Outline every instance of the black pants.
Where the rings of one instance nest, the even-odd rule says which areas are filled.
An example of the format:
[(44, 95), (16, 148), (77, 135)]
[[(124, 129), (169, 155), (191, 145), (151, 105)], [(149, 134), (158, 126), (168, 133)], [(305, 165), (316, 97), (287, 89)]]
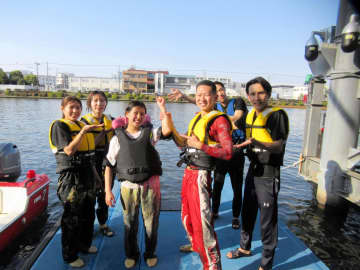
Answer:
[(218, 159), (216, 163), (216, 168), (214, 172), (214, 180), (212, 198), (212, 210), (214, 213), (218, 213), (221, 199), (221, 194), (224, 184), (225, 177), (227, 173), (229, 173), (233, 191), (233, 198), (232, 205), (233, 217), (239, 217), (242, 205), (242, 193), (243, 177), (244, 163), (245, 159), (242, 152), (235, 152), (233, 156), (229, 161), (225, 160)]
[(260, 207), (260, 217), (261, 237), (263, 248), (261, 263), (261, 267), (265, 270), (272, 269), (274, 255), (278, 240), (278, 207), (277, 200), (280, 187), (280, 168), (278, 167), (258, 165), (251, 163), (246, 178), (244, 196), (242, 215), (242, 223), (240, 247), (245, 250), (250, 250), (254, 227), (256, 220), (258, 209)]
[(61, 228), (62, 232), (61, 236), (62, 248), (62, 253), (64, 261), (68, 263), (75, 261), (78, 257), (78, 252), (87, 250), (91, 245), (92, 240), (95, 216), (94, 205), (95, 207), (95, 191), (92, 170), (88, 168), (77, 171), (67, 171), (60, 174), (57, 195), (63, 203), (64, 209), (61, 221)]
[[(96, 191), (96, 196), (97, 204), (96, 215), (100, 225), (101, 225), (105, 224), (108, 219), (108, 207), (105, 201), (105, 183), (103, 173), (103, 165), (104, 153), (101, 151), (97, 151), (96, 154), (96, 170), (98, 174), (101, 179), (101, 183), (99, 183), (99, 180), (95, 179), (96, 185), (97, 186)], [(114, 183), (114, 179), (113, 178), (112, 184)]]

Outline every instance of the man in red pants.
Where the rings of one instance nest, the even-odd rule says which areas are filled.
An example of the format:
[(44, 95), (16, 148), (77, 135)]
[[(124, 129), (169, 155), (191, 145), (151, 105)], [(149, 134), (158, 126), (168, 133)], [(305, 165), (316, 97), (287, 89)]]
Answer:
[(181, 247), (181, 251), (197, 251), (203, 264), (203, 269), (217, 270), (221, 269), (220, 251), (213, 225), (210, 199), (211, 187), (211, 172), (214, 168), (215, 162), (215, 158), (219, 158), (229, 160), (232, 156), (231, 120), (223, 113), (213, 109), (217, 99), (215, 83), (205, 80), (198, 83), (196, 87), (196, 104), (201, 111), (190, 121), (188, 129), (187, 136), (179, 135), (171, 122), (174, 141), (178, 145), (185, 148), (181, 160), (178, 164), (186, 163), (187, 166), (184, 173), (182, 188), (182, 221), (191, 244), (186, 246)]

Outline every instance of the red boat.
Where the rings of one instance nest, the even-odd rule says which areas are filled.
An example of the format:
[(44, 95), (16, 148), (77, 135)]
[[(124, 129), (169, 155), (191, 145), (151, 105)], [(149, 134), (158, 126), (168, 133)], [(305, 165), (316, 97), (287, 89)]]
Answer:
[[(48, 204), (49, 180), (48, 176), (36, 174), (34, 170), (29, 170), (25, 180), (18, 182), (1, 182), (6, 181), (15, 180), (8, 177), (12, 174), (5, 171), (11, 166), (4, 166), (4, 160), (9, 160), (10, 154), (1, 155), (1, 150), (4, 149), (4, 145), (0, 143), (0, 252), (32, 222), (37, 217), (45, 210)], [(16, 149), (16, 146), (7, 143), (7, 148)]]

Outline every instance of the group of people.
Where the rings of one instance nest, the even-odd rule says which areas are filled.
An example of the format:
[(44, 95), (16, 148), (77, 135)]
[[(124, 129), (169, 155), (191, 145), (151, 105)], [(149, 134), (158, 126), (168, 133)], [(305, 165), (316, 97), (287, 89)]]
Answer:
[[(271, 270), (277, 241), (277, 198), (280, 186), (280, 172), (289, 128), (288, 117), (282, 109), (269, 107), (268, 102), (271, 95), (271, 85), (260, 76), (246, 83), (246, 94), (253, 107), (249, 113), (243, 99), (228, 99), (223, 83), (206, 80), (197, 83), (195, 99), (186, 96), (177, 89), (168, 97), (175, 99), (183, 97), (196, 104), (199, 111), (189, 123), (186, 135), (180, 134), (175, 127), (171, 113), (166, 111), (165, 98), (157, 97), (156, 101), (160, 111), (161, 127), (155, 129), (147, 119), (145, 104), (139, 101), (131, 101), (126, 108), (124, 121), (115, 121), (104, 113), (107, 103), (106, 97), (102, 91), (94, 91), (89, 95), (87, 105), (91, 112), (78, 121), (82, 110), (81, 101), (75, 97), (67, 96), (61, 102), (62, 118), (51, 123), (49, 135), (51, 149), (55, 155), (59, 177), (57, 194), (64, 207), (61, 223), (62, 233), (62, 252), (64, 261), (74, 267), (83, 267), (84, 261), (78, 256), (79, 252), (97, 253), (96, 247), (91, 245), (95, 216), (95, 202), (97, 198), (98, 206), (96, 212), (102, 233), (106, 236), (111, 236), (115, 233), (106, 225), (108, 206), (114, 206), (115, 200), (112, 190), (114, 175), (121, 183), (120, 199), (123, 207), (125, 253), (126, 257), (124, 264), (126, 268), (134, 267), (140, 256), (137, 240), (139, 210), (141, 206), (145, 229), (145, 245), (144, 260), (149, 267), (154, 267), (158, 261), (156, 250), (160, 208), (160, 177), (162, 173), (160, 156), (154, 147), (158, 140), (172, 138), (176, 145), (183, 150), (179, 164), (186, 163), (182, 184), (181, 197), (181, 219), (189, 240), (191, 244), (180, 247), (180, 251), (187, 252), (195, 251), (199, 254), (204, 269), (221, 269), (220, 251), (214, 227), (214, 221), (219, 215), (220, 198), (226, 173), (229, 173), (234, 195), (232, 206), (233, 211), (232, 228), (241, 230), (240, 247), (228, 253), (227, 258), (233, 259), (251, 255), (251, 240), (257, 213), (259, 207), (263, 250), (262, 258), (259, 269)], [(242, 200), (243, 171), (245, 158), (243, 148), (250, 161), (250, 165), (245, 182), (244, 200)], [(212, 174), (214, 170), (214, 184), (212, 188)], [(241, 227), (239, 218), (241, 211)]]

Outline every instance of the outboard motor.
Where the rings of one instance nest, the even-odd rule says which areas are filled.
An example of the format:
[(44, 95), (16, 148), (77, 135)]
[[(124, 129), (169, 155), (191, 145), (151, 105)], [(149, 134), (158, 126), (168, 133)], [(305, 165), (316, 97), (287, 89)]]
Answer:
[(15, 182), (20, 175), (21, 173), (21, 168), (20, 153), (16, 145), (15, 145), (11, 143), (0, 143), (0, 181), (5, 182)]

